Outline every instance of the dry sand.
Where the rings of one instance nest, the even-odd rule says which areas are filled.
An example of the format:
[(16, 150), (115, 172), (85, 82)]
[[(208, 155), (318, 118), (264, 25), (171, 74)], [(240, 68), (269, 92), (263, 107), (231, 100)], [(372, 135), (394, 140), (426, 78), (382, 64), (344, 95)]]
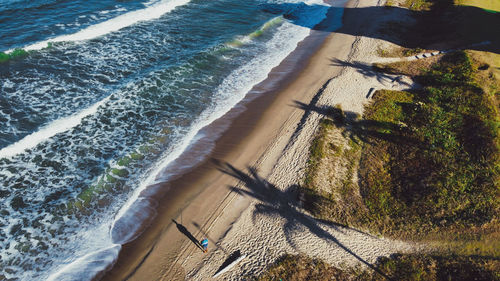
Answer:
[[(322, 259), (334, 265), (372, 264), (378, 257), (415, 250), (415, 245), (373, 236), (358, 230), (319, 221), (311, 217), (297, 205), (296, 186), (301, 183), (308, 159), (309, 146), (322, 116), (313, 109), (340, 104), (344, 110), (362, 115), (364, 104), (369, 102), (368, 93), (378, 89), (391, 89), (400, 90), (411, 87), (414, 83), (406, 77), (399, 77), (377, 73), (371, 70), (370, 63), (377, 60), (376, 47), (387, 47), (389, 43), (378, 39), (352, 35), (341, 30), (328, 36), (319, 50), (304, 65), (302, 71), (279, 92), (260, 97), (246, 104), (247, 110), (234, 119), (226, 133), (216, 143), (211, 159), (204, 162), (191, 172), (165, 186), (178, 191), (176, 204), (167, 198), (161, 200), (158, 215), (152, 225), (137, 241), (125, 246), (114, 269), (105, 276), (102, 280), (210, 280), (229, 255), (237, 251), (248, 256), (230, 271), (220, 276), (217, 280), (238, 280), (260, 273), (280, 256), (286, 253), (295, 254), (299, 253)], [(349, 30), (363, 29), (365, 34), (376, 33), (381, 22), (393, 19), (389, 10), (380, 9), (379, 22), (367, 22), (345, 14), (344, 25), (349, 25)], [(205, 254), (185, 235), (180, 230), (191, 233), (196, 240), (207, 236), (210, 240), (209, 251)], [(348, 7), (367, 7), (381, 5), (377, 0), (350, 1)], [(183, 225), (179, 228), (171, 222), (172, 218)], [(297, 102), (307, 105), (297, 106)]]

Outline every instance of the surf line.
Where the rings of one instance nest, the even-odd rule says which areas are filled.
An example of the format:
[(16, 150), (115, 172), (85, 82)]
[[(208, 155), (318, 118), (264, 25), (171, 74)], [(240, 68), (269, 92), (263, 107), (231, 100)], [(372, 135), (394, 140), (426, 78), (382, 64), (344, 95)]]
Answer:
[[(110, 33), (114, 32), (142, 21), (147, 21), (159, 18), (165, 14), (170, 12), (179, 6), (185, 5), (191, 1), (189, 0), (166, 0), (143, 9), (126, 13), (101, 23), (96, 24), (88, 27), (75, 33), (66, 35), (59, 36), (54, 38), (39, 42), (23, 47), (24, 51), (39, 50), (48, 47), (50, 43), (61, 42), (71, 42), (88, 40)], [(4, 52), (8, 54), (12, 52), (16, 49), (11, 49)]]
[(36, 146), (42, 142), (56, 135), (56, 134), (64, 132), (80, 124), (82, 119), (88, 116), (96, 113), (98, 108), (109, 100), (111, 95), (76, 114), (58, 119), (43, 127), (38, 131), (26, 136), (22, 139), (0, 150), (0, 158), (9, 158), (21, 153)]

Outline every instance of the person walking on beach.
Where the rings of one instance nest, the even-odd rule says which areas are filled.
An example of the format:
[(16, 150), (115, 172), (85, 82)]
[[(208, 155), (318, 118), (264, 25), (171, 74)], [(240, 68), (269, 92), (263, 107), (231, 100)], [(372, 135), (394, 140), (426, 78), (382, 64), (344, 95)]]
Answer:
[(204, 239), (201, 241), (201, 245), (203, 248), (204, 253), (206, 253), (208, 248), (208, 239), (204, 238), (206, 239)]

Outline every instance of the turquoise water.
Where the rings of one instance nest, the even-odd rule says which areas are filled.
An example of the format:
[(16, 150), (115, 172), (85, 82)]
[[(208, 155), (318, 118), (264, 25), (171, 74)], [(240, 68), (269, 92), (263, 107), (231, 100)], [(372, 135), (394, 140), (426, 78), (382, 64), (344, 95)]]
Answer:
[(134, 228), (154, 214), (155, 202), (142, 196), (141, 192), (155, 181), (155, 175), (162, 170), (168, 174), (170, 165), (192, 142), (203, 137), (199, 130), (221, 116), (237, 104), (254, 85), (264, 80), (271, 69), (279, 64), (310, 32), (310, 28), (323, 19), (328, 9), (320, 0), (303, 3), (298, 1), (230, 0), (213, 1), (165, 0), (141, 1), (41, 1), (12, 0), (0, 2), (0, 50), (9, 55), (14, 49), (26, 50), (26, 54), (0, 63), (0, 251), (0, 279), (27, 280), (43, 279), (64, 280), (87, 280), (113, 263), (123, 243), (135, 238)]

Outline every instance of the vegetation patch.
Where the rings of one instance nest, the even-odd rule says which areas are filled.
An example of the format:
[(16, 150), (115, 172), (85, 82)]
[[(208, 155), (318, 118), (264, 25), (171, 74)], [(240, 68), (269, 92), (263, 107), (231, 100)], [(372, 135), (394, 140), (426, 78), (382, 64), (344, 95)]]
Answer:
[(407, 0), (403, 5), (403, 7), (405, 7), (411, 10), (418, 11), (426, 10), (430, 9), (434, 1), (430, 0)]
[(432, 57), (423, 60), (407, 61), (403, 61), (387, 64), (374, 63), (373, 66), (374, 70), (381, 72), (390, 74), (411, 76), (414, 77), (419, 76), (428, 69), (432, 67), (441, 57)]
[(496, 94), (500, 94), (500, 54), (490, 52), (480, 51), (467, 51), (470, 55), (474, 62), (475, 72), (474, 78), (477, 84), (481, 86), (487, 93), (495, 95)]
[[(316, 192), (321, 187), (314, 186), (317, 168), (308, 171), (306, 186), (310, 195), (306, 199), (311, 200), (305, 206), (318, 217), (370, 230), (374, 232), (401, 237), (447, 241), (450, 249), (458, 251), (458, 245), (467, 245), (468, 251), (460, 251), (465, 254), (480, 254), (486, 252), (494, 256), (499, 255), (498, 251), (493, 250), (498, 243), (491, 244), (498, 235), (499, 189), (500, 145), (498, 131), (499, 122), (496, 96), (485, 92), (486, 86), (478, 82), (476, 71), (480, 63), (474, 61), (466, 52), (456, 52), (443, 57), (441, 61), (427, 70), (422, 70), (415, 78), (424, 88), (416, 92), (379, 91), (375, 94), (373, 103), (367, 107), (362, 120), (347, 120), (345, 124), (328, 119), (324, 122), (332, 125), (325, 126), (316, 139), (321, 152), (315, 155), (315, 167), (321, 166), (325, 156), (335, 152), (328, 147), (328, 130), (341, 130), (348, 139), (362, 149), (360, 155), (343, 153), (338, 161), (359, 161), (359, 182), (350, 182), (347, 190), (341, 180), (328, 189), (328, 194)], [(404, 73), (409, 71), (407, 64), (386, 66), (394, 72)], [(338, 211), (339, 205), (349, 212), (345, 215)], [(354, 192), (342, 192), (350, 189)]]
[(479, 7), (483, 9), (491, 11), (500, 12), (500, 1), (496, 0), (455, 0), (455, 3), (460, 5), (471, 6)]
[(320, 122), (319, 130), (315, 138), (314, 138), (310, 147), (310, 157), (308, 163), (308, 171), (305, 178), (305, 185), (311, 185), (321, 160), (325, 157), (325, 143), (326, 141), (325, 136), (327, 132), (331, 129), (333, 124), (328, 120), (325, 119)]
[(371, 215), (380, 222), (388, 219), (406, 231), (425, 232), (453, 225), (465, 227), (480, 226), (495, 219), (498, 209), (498, 123), (497, 112), (490, 97), (474, 82), (472, 62), (467, 54), (460, 52), (448, 56), (418, 79), (425, 87), (423, 92), (413, 95), (383, 91), (378, 93), (373, 104), (365, 110), (365, 119), (379, 121), (405, 124), (404, 130), (391, 132), (390, 139), (371, 138), (371, 143), (366, 144), (361, 163), (361, 193)]
[(312, 280), (316, 281), (339, 280), (354, 280), (349, 277), (349, 273), (334, 267), (318, 259), (313, 259), (300, 255), (286, 255), (282, 257), (263, 274), (255, 279), (261, 281), (282, 280), (293, 281)]
[[(362, 216), (366, 208), (363, 206), (357, 183), (357, 173), (360, 155), (361, 155), (361, 145), (357, 139), (348, 137), (345, 128), (350, 123), (339, 105), (338, 106), (327, 109), (327, 117), (321, 121), (319, 130), (312, 143), (310, 150), (310, 159), (303, 187), (303, 192), (305, 196), (305, 207), (312, 212), (318, 217), (322, 219), (335, 221), (344, 224), (350, 224), (357, 220), (356, 218)], [(357, 119), (354, 115), (352, 118)]]
[(313, 259), (299, 255), (286, 255), (281, 258), (262, 275), (255, 279), (260, 281), (275, 280), (336, 280), (340, 281), (361, 280), (381, 281), (390, 280), (426, 281), (435, 280), (466, 280), (489, 281), (500, 280), (500, 260), (490, 257), (468, 256), (421, 254), (406, 254), (402, 255), (398, 254), (390, 257), (381, 257), (374, 265), (378, 272), (359, 267), (349, 268), (337, 268), (317, 259)]
[[(475, 256), (440, 255), (426, 254), (407, 254), (403, 255), (393, 255), (391, 258), (383, 257), (378, 260), (376, 266), (383, 272), (389, 276), (394, 280), (474, 280), (500, 280), (500, 260), (495, 258)], [(370, 280), (387, 280), (380, 275), (369, 272), (364, 272), (359, 279)]]

